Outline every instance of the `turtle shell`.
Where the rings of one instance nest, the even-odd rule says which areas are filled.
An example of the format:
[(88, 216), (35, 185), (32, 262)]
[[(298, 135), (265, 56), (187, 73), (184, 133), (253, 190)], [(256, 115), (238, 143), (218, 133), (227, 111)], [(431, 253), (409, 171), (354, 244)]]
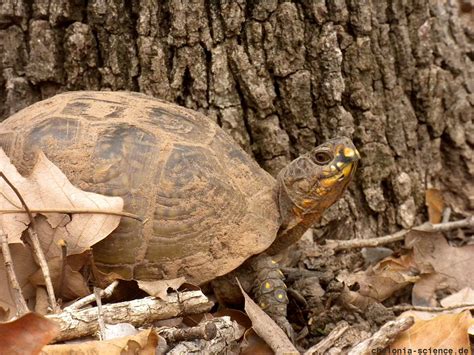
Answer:
[(123, 217), (119, 226), (108, 238), (93, 246), (94, 259), (98, 266), (106, 272), (114, 272), (126, 279), (168, 279), (184, 275), (190, 282), (201, 284), (231, 271), (251, 256), (264, 250), (274, 241), (279, 225), (279, 215), (276, 201), (275, 180), (255, 163), (218, 125), (200, 113), (138, 93), (118, 92), (68, 92), (37, 103), (15, 114), (0, 124), (0, 145), (21, 173), (28, 174), (36, 160), (38, 148), (63, 171), (73, 184), (86, 191), (122, 197), (125, 203), (124, 210), (144, 217), (144, 223)]

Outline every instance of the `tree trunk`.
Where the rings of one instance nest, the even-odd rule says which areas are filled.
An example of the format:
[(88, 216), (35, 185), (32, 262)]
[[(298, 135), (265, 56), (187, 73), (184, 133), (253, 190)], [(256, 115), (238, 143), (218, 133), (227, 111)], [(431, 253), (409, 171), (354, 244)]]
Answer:
[(429, 187), (439, 188), (457, 211), (474, 210), (473, 106), (474, 102), (474, 24), (471, 1), (411, 0), (295, 0), (291, 1), (211, 0), (134, 0), (88, 0), (54, 1), (0, 0), (0, 117), (4, 118), (32, 103), (66, 90), (128, 90), (139, 91), (201, 111), (217, 122), (266, 169), (274, 174), (292, 158), (329, 138), (339, 135), (352, 137), (362, 156), (360, 168), (348, 194), (326, 216), (322, 224), (330, 224), (337, 238), (372, 237), (417, 224), (426, 219), (425, 190)]

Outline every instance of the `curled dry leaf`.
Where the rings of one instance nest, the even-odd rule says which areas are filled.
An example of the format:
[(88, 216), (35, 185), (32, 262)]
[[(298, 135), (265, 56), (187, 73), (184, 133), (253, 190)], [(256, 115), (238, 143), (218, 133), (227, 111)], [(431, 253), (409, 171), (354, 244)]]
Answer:
[(369, 268), (365, 271), (354, 274), (342, 274), (338, 275), (338, 280), (344, 282), (349, 286), (353, 285), (357, 283), (359, 287), (358, 293), (362, 296), (371, 298), (381, 302), (388, 298), (395, 292), (418, 280), (418, 271), (411, 255), (404, 255), (398, 258), (390, 257), (384, 259), (374, 266)]
[(131, 354), (154, 355), (157, 347), (166, 341), (158, 335), (151, 329), (146, 329), (135, 335), (104, 341), (92, 341), (80, 343), (57, 345), (50, 345), (46, 346), (42, 349), (42, 353), (46, 355), (52, 355), (81, 354), (99, 355), (102, 354), (112, 355)]
[(466, 270), (474, 270), (474, 245), (469, 245), (461, 247), (451, 247), (441, 233), (430, 233), (418, 231), (412, 231), (405, 237), (405, 242), (407, 246), (413, 249), (413, 253), (414, 261), (422, 274), (419, 281), (414, 285), (412, 296), (413, 300), (413, 304), (425, 306), (428, 305), (433, 306), (437, 304), (436, 298), (436, 290), (442, 290), (449, 293), (454, 293), (466, 287), (474, 288), (474, 279), (471, 274)]
[(141, 281), (137, 281), (139, 288), (146, 292), (151, 296), (157, 297), (165, 301), (167, 300), (167, 290), (169, 289), (176, 290), (187, 281), (183, 277), (168, 280)]
[(252, 327), (257, 334), (270, 346), (275, 353), (280, 354), (284, 353), (287, 354), (300, 354), (280, 327), (250, 298), (238, 282), (240, 288), (245, 300), (245, 311), (252, 322)]
[[(83, 191), (72, 185), (60, 169), (50, 162), (41, 151), (38, 155), (38, 160), (30, 175), (26, 178), (21, 175), (11, 163), (4, 151), (0, 149), (0, 170), (19, 191), (29, 208), (33, 210), (46, 210), (51, 208), (70, 211), (77, 209), (83, 210), (88, 209), (115, 212), (121, 212), (123, 208), (123, 200), (119, 197), (109, 197)], [(107, 236), (117, 227), (120, 221), (120, 216), (101, 214), (73, 214), (70, 222), (64, 214), (54, 213), (46, 213), (44, 220), (40, 219), (39, 224), (47, 223), (54, 233), (50, 232), (40, 236), (43, 246), (47, 245), (45, 252), (48, 257), (59, 256), (61, 251), (57, 244), (58, 239), (64, 239), (68, 246), (68, 254), (80, 253)], [(9, 213), (0, 215), (0, 224), (9, 237), (10, 243), (22, 243), (21, 235), (30, 222), (26, 213)], [(24, 210), (18, 198), (8, 185), (2, 180), (0, 184), (0, 210), (10, 210), (15, 209)], [(48, 226), (44, 225), (40, 228), (46, 230)]]
[(38, 354), (42, 348), (56, 337), (59, 333), (59, 327), (55, 322), (35, 313), (28, 313), (23, 316), (9, 323), (0, 323), (0, 353), (5, 354)]
[[(469, 311), (465, 311), (457, 314), (443, 314), (429, 320), (422, 320), (415, 318), (415, 324), (410, 328), (399, 336), (390, 346), (390, 350), (403, 351), (407, 349), (451, 349), (455, 353), (469, 353), (470, 345), (468, 331), (469, 327), (473, 325), (473, 320)], [(407, 313), (404, 313), (403, 317), (407, 317)], [(465, 351), (460, 352), (461, 348)], [(439, 352), (443, 354), (448, 352)]]

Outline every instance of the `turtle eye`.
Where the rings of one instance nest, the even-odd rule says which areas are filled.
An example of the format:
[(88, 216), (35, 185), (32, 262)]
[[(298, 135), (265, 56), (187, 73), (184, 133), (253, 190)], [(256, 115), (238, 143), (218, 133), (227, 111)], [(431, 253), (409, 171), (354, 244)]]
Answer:
[(314, 155), (314, 161), (319, 165), (324, 165), (329, 163), (333, 158), (331, 154), (327, 152), (321, 151), (320, 152), (316, 152)]

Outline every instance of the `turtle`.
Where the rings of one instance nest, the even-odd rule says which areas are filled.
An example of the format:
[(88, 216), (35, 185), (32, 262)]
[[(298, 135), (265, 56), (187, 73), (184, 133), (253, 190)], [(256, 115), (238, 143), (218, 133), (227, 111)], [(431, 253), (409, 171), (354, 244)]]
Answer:
[(31, 171), (40, 149), (78, 188), (100, 194), (123, 197), (125, 211), (141, 216), (145, 222), (124, 218), (112, 234), (92, 247), (95, 265), (105, 273), (111, 273), (127, 280), (172, 279), (183, 275), (188, 282), (201, 285), (227, 277), (240, 268), (252, 266), (258, 274), (240, 273), (239, 277), (256, 277), (254, 293), (260, 305), (283, 327), (289, 327), (285, 321), (287, 298), (282, 274), (271, 258), (298, 240), (344, 192), (353, 176), (360, 156), (350, 139), (345, 137), (334, 138), (303, 154), (284, 167), (275, 178), (263, 169), (217, 124), (202, 113), (136, 92), (76, 91), (62, 93), (34, 104), (14, 114), (0, 124), (0, 145), (19, 171), (26, 176)]

